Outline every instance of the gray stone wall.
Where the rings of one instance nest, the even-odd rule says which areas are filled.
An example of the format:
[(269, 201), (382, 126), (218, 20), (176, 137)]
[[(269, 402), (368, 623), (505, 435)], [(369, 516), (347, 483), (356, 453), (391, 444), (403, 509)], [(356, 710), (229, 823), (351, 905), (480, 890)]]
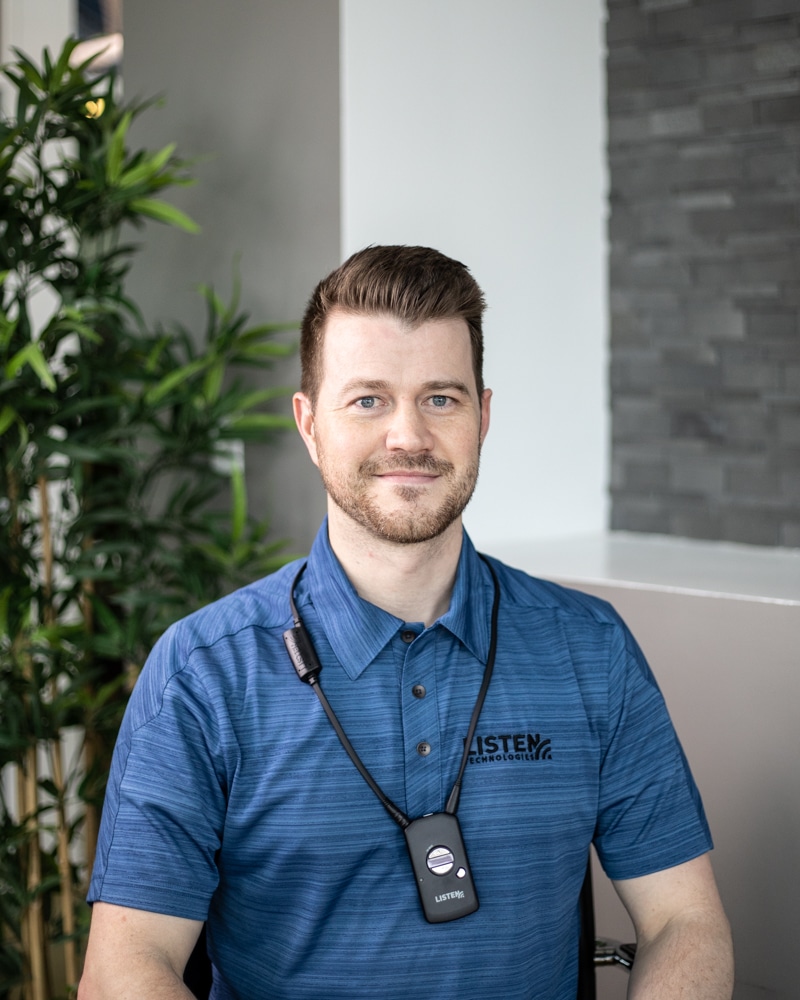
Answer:
[(610, 265), (612, 441), (612, 528), (777, 546), (800, 546), (800, 0), (607, 0), (610, 203)]

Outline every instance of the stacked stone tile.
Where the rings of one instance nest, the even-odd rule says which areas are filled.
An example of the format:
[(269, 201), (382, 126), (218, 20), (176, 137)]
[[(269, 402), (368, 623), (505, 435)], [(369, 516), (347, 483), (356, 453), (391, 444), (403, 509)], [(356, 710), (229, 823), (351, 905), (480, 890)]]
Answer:
[(777, 546), (800, 546), (800, 0), (607, 0), (612, 434), (612, 528)]

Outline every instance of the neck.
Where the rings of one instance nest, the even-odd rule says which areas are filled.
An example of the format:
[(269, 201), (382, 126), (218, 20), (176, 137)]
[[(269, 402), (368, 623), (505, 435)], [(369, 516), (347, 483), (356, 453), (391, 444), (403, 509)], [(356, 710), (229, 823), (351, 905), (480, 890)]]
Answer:
[(433, 540), (411, 544), (400, 544), (378, 539), (334, 508), (329, 510), (328, 530), (330, 544), (359, 597), (408, 622), (422, 621), (428, 627), (449, 608), (462, 542), (462, 527), (460, 518)]

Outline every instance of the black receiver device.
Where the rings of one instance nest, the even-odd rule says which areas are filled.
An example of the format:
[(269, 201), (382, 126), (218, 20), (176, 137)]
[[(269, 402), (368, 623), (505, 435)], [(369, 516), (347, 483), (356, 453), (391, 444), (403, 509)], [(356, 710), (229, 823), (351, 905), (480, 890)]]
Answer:
[(366, 768), (344, 732), (319, 683), (318, 677), (322, 668), (309, 635), (300, 617), (294, 602), (294, 589), (305, 568), (305, 563), (296, 575), (290, 591), (290, 602), (295, 626), (284, 632), (283, 637), (290, 658), (299, 678), (313, 688), (350, 759), (391, 817), (403, 830), (425, 919), (431, 923), (447, 922), (466, 916), (480, 908), (456, 812), (469, 751), (492, 674), (497, 644), (497, 622), (499, 603), (499, 583), (491, 564), (484, 559), (492, 575), (494, 586), (490, 648), (481, 686), (471, 718), (458, 774), (443, 812), (429, 814), (411, 821), (385, 794)]
[(403, 829), (423, 911), (428, 922), (435, 923), (450, 921), (468, 915), (480, 907), (472, 878), (457, 816), (446, 813), (434, 813), (413, 821)]

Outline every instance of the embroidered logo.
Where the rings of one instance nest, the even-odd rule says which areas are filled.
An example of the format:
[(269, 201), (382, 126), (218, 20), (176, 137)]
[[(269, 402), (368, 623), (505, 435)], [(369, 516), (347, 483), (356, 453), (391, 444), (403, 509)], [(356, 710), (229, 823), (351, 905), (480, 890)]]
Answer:
[(469, 764), (495, 763), (505, 761), (536, 761), (552, 759), (552, 747), (550, 738), (543, 738), (540, 734), (520, 733), (478, 736), (469, 750)]

